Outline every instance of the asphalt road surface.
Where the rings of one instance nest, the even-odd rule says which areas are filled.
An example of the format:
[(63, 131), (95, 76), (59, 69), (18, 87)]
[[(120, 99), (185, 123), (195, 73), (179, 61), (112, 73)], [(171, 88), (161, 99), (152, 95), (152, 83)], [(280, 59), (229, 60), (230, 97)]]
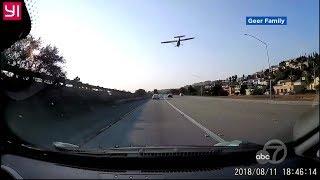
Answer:
[(120, 121), (92, 139), (82, 148), (96, 148), (98, 144), (98, 148), (107, 148), (119, 146), (119, 147), (140, 146), (153, 146), (198, 145), (212, 145), (218, 142), (206, 136), (205, 132), (204, 132), (189, 121), (168, 104), (166, 100), (151, 100), (138, 107), (132, 112), (126, 116)]
[(285, 142), (292, 140), (292, 131), (295, 121), (316, 112), (319, 106), (315, 106), (310, 102), (305, 103), (301, 102), (271, 102), (263, 100), (240, 100), (206, 97), (176, 96), (171, 99), (150, 100), (137, 107), (112, 126), (105, 129), (90, 139), (80, 147), (85, 148), (103, 148), (118, 147), (141, 146), (160, 146), (193, 145), (199, 146), (206, 145), (213, 145), (220, 142), (236, 140), (253, 142), (254, 143), (263, 144), (269, 140), (277, 138)]

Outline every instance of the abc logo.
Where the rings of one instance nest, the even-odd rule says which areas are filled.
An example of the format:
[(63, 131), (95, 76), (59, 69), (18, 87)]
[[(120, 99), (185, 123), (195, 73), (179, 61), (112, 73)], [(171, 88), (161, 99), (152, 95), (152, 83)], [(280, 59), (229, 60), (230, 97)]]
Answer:
[(270, 159), (270, 156), (268, 152), (264, 150), (261, 150), (257, 152), (256, 155), (256, 159), (259, 163), (263, 164), (267, 163)]
[[(282, 162), (285, 158), (287, 154), (287, 149), (285, 144), (281, 141), (277, 139), (273, 139), (273, 140), (268, 141), (264, 146), (262, 150), (261, 150), (256, 153), (256, 159), (258, 163), (263, 164), (269, 163), (274, 164), (278, 164)], [(269, 154), (267, 150), (269, 149), (271, 149), (275, 150), (272, 155), (272, 158)], [(277, 157), (280, 153), (281, 158), (279, 160)], [(282, 156), (281, 157), (281, 152), (283, 152)]]

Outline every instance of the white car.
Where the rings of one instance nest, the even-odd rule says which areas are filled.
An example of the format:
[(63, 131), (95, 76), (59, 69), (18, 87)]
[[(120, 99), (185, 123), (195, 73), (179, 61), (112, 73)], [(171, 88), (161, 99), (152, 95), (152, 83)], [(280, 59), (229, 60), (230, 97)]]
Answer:
[(153, 94), (152, 99), (160, 99), (160, 98), (159, 94)]

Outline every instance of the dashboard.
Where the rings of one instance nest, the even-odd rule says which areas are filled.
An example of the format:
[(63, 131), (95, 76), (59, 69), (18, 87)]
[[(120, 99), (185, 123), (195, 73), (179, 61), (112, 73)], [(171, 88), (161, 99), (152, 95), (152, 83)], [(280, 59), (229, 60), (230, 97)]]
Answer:
[(230, 178), (234, 179), (243, 178), (251, 178), (255, 179), (261, 177), (276, 177), (289, 178), (293, 176), (298, 176), (305, 175), (315, 177), (319, 175), (319, 163), (314, 162), (304, 158), (297, 157), (288, 159), (276, 166), (269, 164), (264, 165), (256, 164), (248, 166), (230, 166), (222, 168), (205, 168), (201, 169), (184, 171), (185, 170), (145, 170), (141, 169), (131, 170), (122, 169), (124, 170), (100, 169), (96, 169), (88, 167), (76, 167), (63, 164), (48, 162), (20, 156), (7, 154), (1, 156), (1, 174), (12, 178), (13, 179), (41, 179), (52, 178), (59, 179), (63, 178), (72, 179), (148, 179), (213, 179)]

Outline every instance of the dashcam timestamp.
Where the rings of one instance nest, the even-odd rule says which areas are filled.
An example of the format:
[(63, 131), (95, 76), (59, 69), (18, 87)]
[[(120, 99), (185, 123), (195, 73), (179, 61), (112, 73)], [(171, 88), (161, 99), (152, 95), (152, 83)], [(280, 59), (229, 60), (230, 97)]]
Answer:
[(297, 175), (301, 176), (305, 175), (310, 176), (317, 176), (318, 172), (317, 174), (318, 169), (316, 168), (283, 168), (282, 171), (283, 171), (283, 175)]
[(283, 169), (277, 168), (235, 168), (234, 171), (234, 175), (237, 176), (291, 176), (296, 175), (300, 176), (304, 175), (311, 176), (317, 176), (318, 172), (318, 169), (316, 168), (281, 168)]
[(266, 175), (271, 176), (276, 176), (277, 174), (277, 168), (235, 168), (234, 171), (234, 175), (237, 176), (268, 176)]

